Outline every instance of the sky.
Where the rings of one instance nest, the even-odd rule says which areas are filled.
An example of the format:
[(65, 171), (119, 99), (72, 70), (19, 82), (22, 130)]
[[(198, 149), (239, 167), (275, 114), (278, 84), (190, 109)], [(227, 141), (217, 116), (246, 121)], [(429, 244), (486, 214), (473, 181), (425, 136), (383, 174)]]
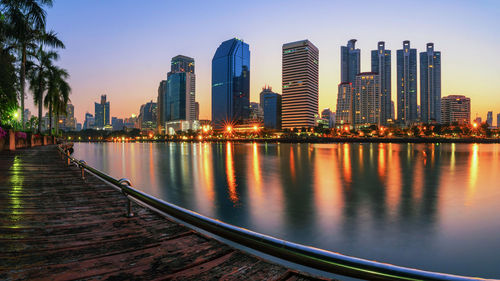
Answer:
[[(386, 49), (392, 50), (392, 100), (396, 99), (396, 50), (401, 49), (403, 40), (410, 40), (412, 48), (417, 48), (417, 52), (424, 51), (426, 43), (433, 42), (437, 51), (442, 51), (442, 96), (454, 94), (466, 95), (471, 98), (471, 119), (480, 116), (485, 120), (487, 111), (494, 111), (494, 123), (500, 110), (500, 84), (496, 83), (500, 78), (500, 1), (491, 0), (467, 1), (456, 0), (450, 1), (291, 1), (219, 1), (99, 0), (55, 0), (54, 6), (48, 9), (48, 29), (54, 30), (66, 45), (57, 64), (69, 71), (72, 89), (71, 100), (75, 107), (75, 118), (83, 124), (85, 111), (94, 114), (94, 102), (100, 101), (100, 94), (106, 94), (110, 103), (111, 116), (123, 118), (138, 114), (140, 105), (152, 100), (156, 101), (159, 82), (166, 79), (171, 58), (180, 54), (195, 58), (196, 98), (200, 105), (200, 119), (211, 119), (211, 60), (220, 43), (234, 37), (242, 39), (250, 45), (251, 56), (250, 81), (250, 100), (256, 102), (263, 85), (271, 85), (275, 92), (281, 93), (281, 48), (284, 43), (308, 39), (319, 48), (319, 109), (328, 108), (335, 110), (340, 73), (340, 45), (346, 45), (349, 39), (358, 39), (357, 47), (361, 49), (361, 71), (370, 71), (370, 51), (377, 48), (377, 41), (386, 41)], [(33, 114), (35, 108), (30, 94), (27, 103)]]

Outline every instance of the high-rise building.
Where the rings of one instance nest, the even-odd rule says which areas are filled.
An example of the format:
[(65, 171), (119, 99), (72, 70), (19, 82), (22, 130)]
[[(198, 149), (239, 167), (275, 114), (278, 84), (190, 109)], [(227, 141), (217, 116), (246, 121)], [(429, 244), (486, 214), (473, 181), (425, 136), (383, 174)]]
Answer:
[(394, 101), (391, 101), (391, 119), (394, 120), (395, 120), (395, 106)]
[(195, 102), (195, 120), (199, 120), (199, 112), (200, 114), (199, 102)]
[(410, 47), (410, 41), (403, 41), (403, 49), (397, 50), (397, 116), (399, 123), (409, 125), (417, 121), (418, 117), (417, 112), (417, 50)]
[(282, 46), (282, 127), (288, 129), (306, 127), (315, 127), (315, 117), (318, 113), (318, 94), (319, 72), (319, 49), (308, 40), (287, 43)]
[(193, 58), (181, 55), (177, 55), (171, 59), (171, 72), (176, 73), (182, 72), (191, 73), (195, 73), (195, 67), (194, 60)]
[(381, 109), (381, 97), (380, 78), (377, 73), (369, 72), (365, 72), (357, 75), (356, 78), (354, 92), (354, 122), (356, 127), (360, 127), (374, 125), (381, 125), (380, 113)]
[(347, 46), (341, 46), (341, 83), (346, 82), (354, 84), (356, 76), (360, 71), (360, 64), (361, 60), (360, 53), (360, 49), (355, 48), (356, 39), (352, 39), (348, 41)]
[(321, 118), (328, 121), (328, 126), (329, 128), (333, 128), (335, 125), (336, 114), (329, 109), (331, 108), (325, 108), (321, 113)]
[(479, 125), (482, 124), (482, 118), (480, 117), (476, 117), (474, 121), (475, 123)]
[(250, 52), (248, 44), (237, 38), (235, 38), (222, 42), (217, 49), (212, 60), (212, 120), (214, 128), (219, 129), (223, 128), (225, 124), (239, 123), (249, 118), (250, 88)]
[(249, 109), (250, 107), (250, 114), (249, 119), (257, 120), (258, 119), (263, 119), (262, 111), (259, 103), (255, 102), (250, 102)]
[(499, 130), (500, 128), (500, 113), (498, 114), (497, 115), (497, 125), (496, 125)]
[(82, 123), (77, 123), (76, 126), (76, 130), (77, 132), (82, 130)]
[(162, 80), (159, 85), (158, 89), (157, 104), (157, 127), (158, 133), (163, 134), (165, 133), (166, 111), (166, 105), (165, 101), (166, 97), (166, 91), (167, 87), (166, 86), (167, 80)]
[(391, 119), (391, 51), (385, 49), (385, 42), (379, 41), (377, 46), (377, 50), (372, 50), (371, 55), (371, 68), (373, 73), (378, 73), (380, 80), (381, 97), (380, 112), (380, 122), (382, 125), (386, 125), (388, 120)]
[(76, 120), (74, 117), (74, 107), (75, 106), (70, 103), (68, 103), (66, 107), (66, 114), (64, 115), (60, 115), (60, 117), (59, 128), (64, 131), (71, 131), (75, 130), (76, 126)]
[(157, 105), (155, 102), (151, 101), (142, 105), (140, 108), (139, 121), (140, 129), (152, 129), (156, 128), (156, 119), (157, 121), (156, 115)]
[(120, 118), (114, 117), (112, 117), (112, 130), (115, 131), (119, 131), (124, 129), (124, 120)]
[(101, 99), (100, 103), (95, 103), (95, 116), (94, 114), (95, 122), (95, 126), (99, 129), (103, 129), (106, 125), (110, 125), (110, 102), (106, 100), (108, 99), (106, 95), (101, 95)]
[(282, 107), (282, 96), (279, 94), (273, 92), (271, 87), (263, 87), (260, 96), (260, 106), (263, 112), (264, 127), (271, 129), (281, 129)]
[(346, 124), (354, 125), (353, 118), (354, 110), (353, 112), (354, 101), (353, 92), (353, 88), (352, 83), (348, 82), (343, 82), (338, 85), (338, 95), (337, 99), (336, 118), (336, 123), (341, 125)]
[(83, 125), (83, 129), (93, 129), (95, 126), (95, 119), (93, 115), (87, 112), (85, 115), (85, 120)]
[(488, 125), (489, 126), (491, 126), (489, 127), (493, 126), (493, 113), (492, 111), (488, 111), (487, 113), (487, 117), (486, 121)]
[(420, 75), (421, 121), (426, 123), (436, 121), (434, 122), (440, 123), (441, 113), (441, 53), (438, 51), (434, 51), (434, 44), (429, 42), (426, 46), (426, 51), (420, 53)]
[(448, 95), (450, 96), (443, 97), (441, 103), (441, 122), (444, 124), (458, 124), (463, 125), (470, 124), (471, 113), (471, 109), (470, 98), (466, 97), (462, 95)]

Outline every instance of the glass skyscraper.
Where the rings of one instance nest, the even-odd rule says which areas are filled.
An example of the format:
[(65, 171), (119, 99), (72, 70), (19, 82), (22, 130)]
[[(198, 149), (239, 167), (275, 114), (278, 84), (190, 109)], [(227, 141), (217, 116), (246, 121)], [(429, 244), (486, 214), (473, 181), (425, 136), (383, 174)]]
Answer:
[(94, 114), (95, 122), (95, 126), (100, 129), (103, 129), (106, 125), (110, 125), (110, 102), (106, 100), (108, 99), (106, 95), (101, 95), (101, 99), (100, 103), (95, 103), (95, 116)]
[(378, 73), (380, 78), (381, 99), (380, 108), (380, 122), (382, 125), (386, 125), (388, 119), (391, 119), (391, 51), (385, 49), (385, 42), (380, 41), (382, 42), (378, 42), (378, 46), (377, 50), (372, 50), (371, 55), (371, 68), (373, 73)]
[(441, 115), (441, 53), (438, 51), (434, 51), (434, 44), (429, 42), (426, 46), (426, 52), (420, 52), (420, 82), (421, 114), (421, 121), (425, 123), (430, 122), (435, 122), (440, 123)]
[(355, 44), (357, 40), (356, 39), (352, 39), (348, 41), (347, 46), (341, 46), (341, 83), (346, 82), (354, 84), (357, 74), (360, 73), (360, 49), (355, 49)]
[(417, 121), (418, 116), (417, 113), (417, 50), (410, 48), (410, 41), (407, 40), (403, 42), (403, 49), (397, 51), (397, 115), (398, 121), (402, 124), (409, 125)]
[(354, 104), (353, 95), (353, 88), (352, 83), (347, 82), (343, 82), (338, 85), (338, 95), (337, 99), (336, 118), (336, 124), (347, 124), (354, 125), (353, 121), (353, 108)]
[(380, 113), (381, 96), (380, 79), (378, 73), (368, 72), (361, 73), (356, 76), (355, 86), (353, 91), (354, 93), (354, 122), (357, 127), (376, 125), (381, 126)]
[(260, 95), (260, 107), (262, 108), (264, 117), (263, 116), (264, 124), (264, 128), (275, 129), (281, 129), (281, 121), (282, 115), (281, 117), (282, 98), (280, 94), (274, 93), (270, 87), (264, 87)]
[(214, 128), (220, 129), (226, 124), (232, 124), (239, 123), (249, 118), (250, 88), (250, 52), (248, 44), (237, 38), (235, 38), (222, 42), (217, 49), (212, 60), (212, 121)]

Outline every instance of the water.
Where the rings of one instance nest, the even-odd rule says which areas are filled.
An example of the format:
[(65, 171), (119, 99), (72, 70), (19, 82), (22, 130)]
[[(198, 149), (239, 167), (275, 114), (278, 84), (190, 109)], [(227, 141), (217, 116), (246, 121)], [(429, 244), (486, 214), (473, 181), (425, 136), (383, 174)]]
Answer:
[(500, 206), (500, 144), (247, 144), (222, 143), (76, 143), (74, 156), (117, 178), (125, 177), (130, 178), (135, 187), (157, 197), (222, 221), (276, 237), (349, 255), (405, 266), (441, 272), (500, 279)]

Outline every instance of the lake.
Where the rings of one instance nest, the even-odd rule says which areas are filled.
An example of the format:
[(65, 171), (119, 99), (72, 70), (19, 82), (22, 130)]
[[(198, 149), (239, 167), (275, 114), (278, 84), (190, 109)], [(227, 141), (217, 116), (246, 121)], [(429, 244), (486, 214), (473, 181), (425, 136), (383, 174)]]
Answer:
[(318, 144), (226, 143), (75, 143), (75, 157), (116, 178), (128, 177), (136, 188), (161, 199), (225, 222), (290, 241), (362, 258), (433, 271), (489, 278), (500, 278), (500, 144), (400, 144), (380, 143)]

